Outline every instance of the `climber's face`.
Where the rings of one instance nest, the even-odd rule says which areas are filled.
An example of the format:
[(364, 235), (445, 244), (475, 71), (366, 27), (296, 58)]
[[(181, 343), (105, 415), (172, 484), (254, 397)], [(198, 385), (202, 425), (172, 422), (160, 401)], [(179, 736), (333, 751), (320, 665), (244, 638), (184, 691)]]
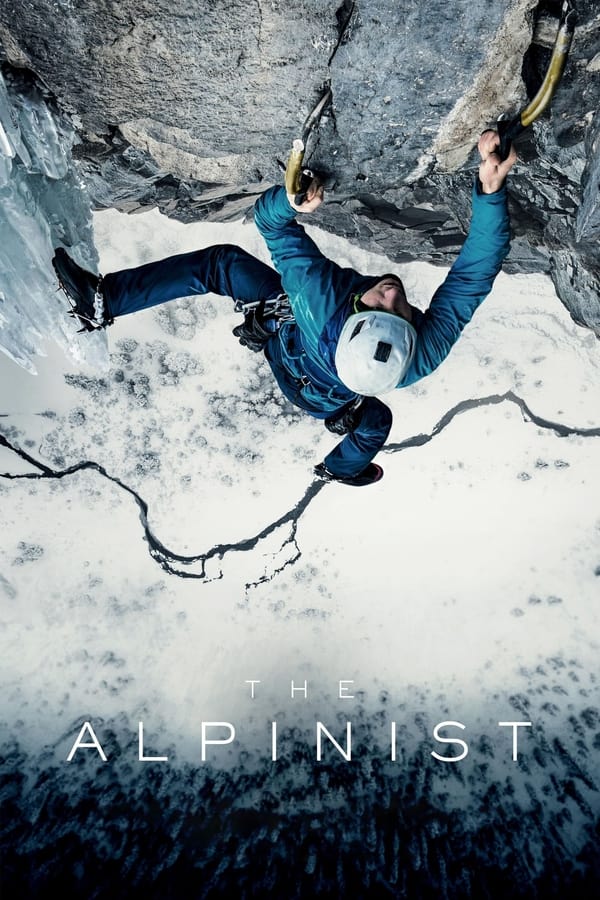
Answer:
[(400, 278), (394, 275), (386, 275), (360, 297), (360, 301), (364, 306), (396, 314), (409, 322), (412, 320), (412, 309), (407, 300), (405, 290)]

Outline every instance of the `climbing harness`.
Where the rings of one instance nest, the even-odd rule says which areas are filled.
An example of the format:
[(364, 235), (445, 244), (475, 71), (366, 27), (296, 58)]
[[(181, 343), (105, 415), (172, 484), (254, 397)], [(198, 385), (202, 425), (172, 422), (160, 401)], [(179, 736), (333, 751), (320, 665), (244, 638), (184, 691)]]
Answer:
[(509, 155), (512, 141), (542, 114), (552, 100), (563, 74), (574, 33), (577, 17), (573, 0), (564, 0), (552, 55), (543, 82), (532, 101), (515, 116), (511, 118), (506, 113), (499, 117), (497, 124), (497, 128), (500, 139), (499, 155), (503, 161)]
[(317, 126), (327, 105), (330, 101), (332, 96), (331, 88), (327, 88), (319, 101), (308, 116), (304, 124), (301, 138), (293, 141), (292, 149), (285, 170), (285, 185), (287, 194), (294, 195), (295, 204), (300, 205), (306, 200), (307, 192), (315, 173), (310, 169), (302, 167), (308, 141), (311, 133)]

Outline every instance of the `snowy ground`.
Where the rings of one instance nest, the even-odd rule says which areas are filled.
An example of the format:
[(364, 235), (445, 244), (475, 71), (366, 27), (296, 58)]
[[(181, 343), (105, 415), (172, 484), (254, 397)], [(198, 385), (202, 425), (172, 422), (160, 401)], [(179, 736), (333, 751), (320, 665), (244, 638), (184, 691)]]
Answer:
[[(499, 721), (530, 720), (533, 726), (520, 739), (519, 752), (529, 762), (534, 745), (553, 757), (555, 739), (592, 772), (600, 751), (600, 726), (597, 666), (600, 631), (600, 349), (592, 335), (573, 324), (545, 277), (503, 276), (441, 369), (414, 387), (387, 396), (395, 421), (382, 462), (386, 477), (364, 490), (316, 482), (311, 471), (334, 441), (319, 422), (298, 414), (278, 395), (264, 361), (240, 347), (230, 333), (238, 318), (222, 299), (184, 300), (118, 321), (107, 333), (110, 358), (105, 371), (83, 370), (50, 345), (35, 377), (0, 355), (0, 489), (3, 528), (0, 552), (0, 666), (3, 730), (28, 752), (63, 766), (82, 722), (91, 720), (103, 742), (103, 723), (121, 720), (131, 731), (128, 759), (137, 760), (137, 726), (142, 719), (155, 753), (177, 752), (178, 759), (199, 763), (200, 721), (230, 721), (238, 729), (239, 747), (270, 753), (270, 721), (311, 725), (319, 718), (342, 740), (346, 721), (382, 709), (406, 732), (427, 732), (433, 750), (449, 752), (430, 737), (436, 721), (460, 721), (468, 744), (487, 734), (500, 766), (512, 767), (510, 734)], [(180, 225), (152, 213), (130, 218), (111, 211), (95, 216), (96, 240), (103, 272), (209, 244), (233, 241), (266, 259), (253, 225)], [(424, 308), (445, 272), (423, 264), (399, 267), (315, 230), (314, 236), (329, 255), (366, 273), (401, 271), (410, 298)], [(236, 761), (226, 748), (214, 748), (210, 757), (217, 767)], [(339, 679), (352, 680), (353, 699), (337, 699)], [(290, 696), (290, 681), (308, 683), (308, 698)], [(598, 792), (588, 784), (590, 808), (598, 812)], [(245, 680), (260, 680), (253, 702)], [(164, 549), (152, 554), (146, 530)], [(147, 522), (136, 499), (147, 504)]]

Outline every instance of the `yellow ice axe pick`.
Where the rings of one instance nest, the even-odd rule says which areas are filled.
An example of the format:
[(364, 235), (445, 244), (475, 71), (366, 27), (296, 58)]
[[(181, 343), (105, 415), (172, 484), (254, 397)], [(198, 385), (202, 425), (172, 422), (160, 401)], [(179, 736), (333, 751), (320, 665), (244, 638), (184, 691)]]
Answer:
[(319, 122), (323, 112), (332, 95), (329, 87), (304, 122), (301, 138), (293, 141), (292, 149), (285, 170), (285, 187), (288, 194), (293, 195), (296, 204), (300, 205), (305, 201), (308, 188), (314, 176), (312, 170), (304, 168), (302, 166), (309, 136)]
[(499, 155), (503, 161), (508, 157), (512, 141), (527, 127), (540, 116), (550, 103), (555, 93), (563, 75), (575, 28), (577, 16), (573, 0), (564, 0), (556, 38), (548, 68), (541, 86), (531, 102), (513, 118), (503, 115), (498, 119), (497, 128), (500, 139)]

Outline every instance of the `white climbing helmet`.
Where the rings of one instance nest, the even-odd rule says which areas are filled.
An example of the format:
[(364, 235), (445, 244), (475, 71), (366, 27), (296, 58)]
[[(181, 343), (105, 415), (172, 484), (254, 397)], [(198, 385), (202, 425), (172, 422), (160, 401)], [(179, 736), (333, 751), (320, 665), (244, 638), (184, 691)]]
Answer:
[(364, 310), (348, 317), (340, 334), (335, 355), (335, 363), (340, 380), (351, 390), (361, 395), (372, 396), (393, 390), (403, 377), (414, 356), (417, 338), (416, 331), (410, 323), (398, 315), (384, 311)]

